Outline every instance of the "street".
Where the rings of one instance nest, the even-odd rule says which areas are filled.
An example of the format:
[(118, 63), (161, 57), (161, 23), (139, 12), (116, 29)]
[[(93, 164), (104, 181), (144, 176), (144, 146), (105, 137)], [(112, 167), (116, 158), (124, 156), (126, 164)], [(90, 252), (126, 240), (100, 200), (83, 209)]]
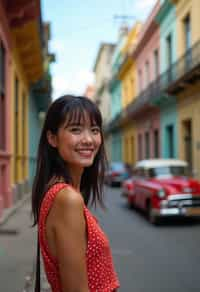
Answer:
[(125, 292), (163, 292), (167, 291), (174, 292), (200, 292), (200, 248), (200, 222), (171, 222), (158, 227), (151, 226), (143, 215), (133, 210), (129, 209), (124, 199), (120, 195), (120, 189), (114, 188), (107, 188), (106, 192), (107, 206), (109, 206), (107, 213), (97, 212), (102, 226), (107, 233), (110, 239), (114, 258), (121, 283), (121, 287), (120, 291)]
[[(123, 198), (121, 197), (119, 188), (106, 188), (105, 195), (107, 210), (106, 212), (100, 210), (94, 211), (98, 218), (100, 223), (110, 240), (117, 272), (119, 276), (121, 285), (120, 291), (125, 292), (159, 292), (163, 291), (178, 292), (191, 292), (200, 291), (200, 279), (199, 275), (200, 267), (200, 253), (199, 249), (200, 237), (200, 222), (177, 222), (166, 224), (156, 227), (149, 224), (141, 213), (130, 209)], [(17, 213), (13, 215), (5, 225), (1, 226), (0, 237), (0, 292), (19, 292), (23, 291), (25, 284), (25, 278), (33, 273), (33, 261), (36, 249), (35, 240), (36, 236), (32, 228), (30, 228), (30, 206), (27, 202)]]

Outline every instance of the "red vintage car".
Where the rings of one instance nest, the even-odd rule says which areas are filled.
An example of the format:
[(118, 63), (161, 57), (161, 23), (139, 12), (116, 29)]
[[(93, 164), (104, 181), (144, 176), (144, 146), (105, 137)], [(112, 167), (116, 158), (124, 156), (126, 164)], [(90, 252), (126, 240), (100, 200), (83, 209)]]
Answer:
[(184, 161), (173, 159), (153, 159), (149, 160), (138, 161), (133, 171), (133, 177), (125, 181), (122, 186), (122, 195), (126, 197), (130, 205), (145, 210), (151, 223), (155, 224), (163, 217), (175, 216), (194, 217), (200, 217), (200, 182), (190, 176), (187, 163)]

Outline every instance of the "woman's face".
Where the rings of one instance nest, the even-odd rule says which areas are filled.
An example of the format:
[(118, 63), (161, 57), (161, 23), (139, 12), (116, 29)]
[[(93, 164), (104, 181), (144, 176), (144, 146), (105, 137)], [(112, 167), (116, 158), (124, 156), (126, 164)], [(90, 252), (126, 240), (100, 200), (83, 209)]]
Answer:
[(57, 134), (55, 137), (55, 146), (63, 160), (67, 162), (68, 166), (72, 168), (77, 167), (83, 168), (91, 166), (98, 151), (102, 141), (100, 128), (96, 125), (92, 125), (89, 116), (85, 113), (85, 118), (81, 119), (80, 123), (72, 122), (68, 123), (68, 122), (64, 123), (59, 129)]

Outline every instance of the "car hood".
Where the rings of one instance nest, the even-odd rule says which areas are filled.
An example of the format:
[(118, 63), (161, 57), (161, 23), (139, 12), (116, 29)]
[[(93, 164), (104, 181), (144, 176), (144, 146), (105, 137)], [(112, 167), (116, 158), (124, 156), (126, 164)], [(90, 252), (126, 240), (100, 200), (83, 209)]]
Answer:
[(153, 179), (153, 181), (158, 183), (164, 188), (168, 191), (169, 194), (180, 193), (198, 193), (200, 196), (200, 182), (194, 179), (193, 179), (186, 177), (172, 177), (170, 178), (159, 178)]

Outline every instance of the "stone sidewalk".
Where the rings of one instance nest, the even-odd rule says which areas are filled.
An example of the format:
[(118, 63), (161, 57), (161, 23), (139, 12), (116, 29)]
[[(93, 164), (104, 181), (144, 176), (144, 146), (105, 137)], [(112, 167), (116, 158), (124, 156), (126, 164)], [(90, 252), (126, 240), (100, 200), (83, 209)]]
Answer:
[[(8, 234), (13, 235), (13, 243), (8, 246), (13, 249), (15, 245), (15, 234), (22, 234), (24, 231), (24, 224), (26, 227), (26, 232), (33, 232), (31, 229), (27, 231), (27, 225), (32, 225), (26, 220), (28, 219), (27, 215), (30, 211), (30, 194), (26, 194), (23, 198), (12, 207), (6, 210), (4, 210), (3, 215), (0, 219), (0, 233), (2, 240), (8, 237)], [(22, 284), (22, 290), (17, 292), (34, 292), (35, 278), (35, 260), (36, 262), (35, 256), (35, 252), (32, 252), (34, 259), (32, 265), (27, 273), (24, 273), (24, 284)], [(51, 292), (51, 290), (48, 283), (44, 272), (43, 265), (41, 260), (41, 292)], [(15, 263), (9, 262), (10, 268), (14, 269)], [(4, 281), (9, 281), (9, 274), (7, 279), (4, 276)], [(2, 267), (2, 271), (6, 271), (6, 267)], [(33, 248), (36, 252), (36, 247), (34, 243)], [(28, 242), (24, 244), (28, 245)], [(0, 248), (3, 248), (2, 244)], [(5, 291), (8, 292), (13, 292), (11, 291)], [(35, 236), (32, 237), (35, 238)], [(22, 250), (23, 253), (23, 247)]]
[[(25, 279), (25, 283), (23, 292), (34, 292), (35, 280), (35, 265), (33, 265), (33, 270), (32, 274), (27, 276)], [(51, 292), (51, 290), (46, 278), (44, 270), (42, 260), (41, 263), (41, 292)]]

